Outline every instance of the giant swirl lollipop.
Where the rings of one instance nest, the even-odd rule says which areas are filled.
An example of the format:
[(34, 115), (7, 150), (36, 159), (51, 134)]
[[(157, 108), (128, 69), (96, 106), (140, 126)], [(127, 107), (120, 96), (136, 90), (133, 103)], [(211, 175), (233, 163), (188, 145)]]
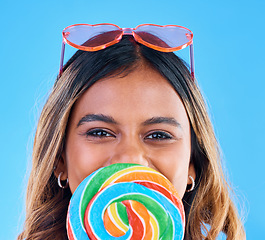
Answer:
[(184, 226), (185, 218), (183, 205), (173, 185), (160, 173), (150, 168), (135, 164), (114, 164), (107, 167), (99, 169), (86, 178), (78, 187), (71, 198), (68, 210), (67, 219), (67, 232), (69, 240), (116, 240), (114, 239), (125, 240), (129, 239), (136, 240), (146, 240), (167, 239), (181, 240), (184, 236)]

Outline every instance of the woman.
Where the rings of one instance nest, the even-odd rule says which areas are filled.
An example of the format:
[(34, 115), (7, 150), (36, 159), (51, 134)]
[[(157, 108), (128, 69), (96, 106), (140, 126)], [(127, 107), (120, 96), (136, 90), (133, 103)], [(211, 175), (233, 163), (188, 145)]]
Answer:
[(68, 204), (72, 194), (83, 179), (97, 169), (114, 163), (125, 162), (137, 163), (151, 167), (161, 172), (174, 184), (184, 204), (186, 217), (185, 239), (216, 239), (220, 232), (224, 232), (228, 239), (245, 239), (244, 230), (230, 197), (230, 190), (222, 170), (218, 146), (201, 93), (184, 63), (174, 54), (157, 51), (138, 43), (130, 36), (124, 36), (121, 41), (103, 50), (94, 52), (78, 51), (65, 65), (61, 75), (57, 80), (41, 114), (36, 132), (32, 157), (33, 163), (27, 191), (27, 212), (24, 231), (17, 239), (67, 239), (65, 224)]

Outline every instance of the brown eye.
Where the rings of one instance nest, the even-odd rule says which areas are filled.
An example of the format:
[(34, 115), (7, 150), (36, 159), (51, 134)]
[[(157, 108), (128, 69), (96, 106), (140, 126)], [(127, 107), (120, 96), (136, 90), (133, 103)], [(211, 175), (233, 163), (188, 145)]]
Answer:
[(150, 134), (146, 137), (146, 139), (157, 140), (163, 140), (172, 139), (172, 136), (169, 134), (165, 132), (159, 131), (155, 131), (157, 132), (154, 132)]
[(110, 133), (105, 130), (101, 129), (95, 129), (87, 131), (85, 135), (88, 137), (103, 138), (111, 137), (115, 137), (114, 135)]

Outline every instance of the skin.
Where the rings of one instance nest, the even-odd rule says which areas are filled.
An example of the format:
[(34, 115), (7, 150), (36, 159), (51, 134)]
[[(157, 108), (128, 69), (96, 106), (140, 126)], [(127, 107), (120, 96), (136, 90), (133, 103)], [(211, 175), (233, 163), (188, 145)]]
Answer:
[(82, 180), (99, 168), (116, 163), (138, 163), (152, 168), (162, 173), (171, 181), (182, 199), (185, 192), (187, 184), (191, 184), (189, 174), (195, 179), (194, 165), (190, 164), (191, 144), (190, 124), (183, 104), (178, 95), (173, 88), (161, 74), (146, 65), (142, 65), (125, 77), (117, 76), (100, 80), (88, 89), (75, 104), (72, 110), (68, 125), (65, 150), (54, 173), (58, 178), (59, 173), (63, 172), (61, 179), (68, 178), (70, 190), (73, 193)]

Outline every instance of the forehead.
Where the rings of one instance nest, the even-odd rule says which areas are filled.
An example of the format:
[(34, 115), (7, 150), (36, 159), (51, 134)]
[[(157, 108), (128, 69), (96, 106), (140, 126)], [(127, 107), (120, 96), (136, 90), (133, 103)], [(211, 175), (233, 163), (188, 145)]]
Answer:
[(185, 109), (183, 104), (177, 93), (168, 81), (157, 71), (147, 66), (142, 66), (137, 68), (126, 76), (116, 76), (103, 79), (100, 80), (90, 87), (78, 100), (75, 104), (73, 111), (73, 115), (84, 115), (90, 113), (103, 113), (109, 115), (115, 114), (121, 116), (124, 114), (128, 118), (142, 117), (145, 118), (157, 116), (161, 116), (174, 117), (183, 115), (183, 117), (187, 118)]

